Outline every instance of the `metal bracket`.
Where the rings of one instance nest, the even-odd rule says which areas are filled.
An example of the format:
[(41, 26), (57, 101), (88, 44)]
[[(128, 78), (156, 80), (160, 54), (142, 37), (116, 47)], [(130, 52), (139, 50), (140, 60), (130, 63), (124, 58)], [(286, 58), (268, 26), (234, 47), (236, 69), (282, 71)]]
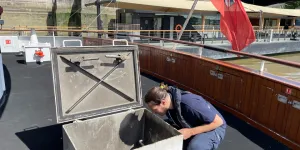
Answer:
[(223, 80), (223, 74), (220, 73), (217, 75), (218, 79)]
[(172, 63), (175, 63), (176, 61), (177, 60), (173, 58), (171, 59)]
[(286, 104), (288, 103), (288, 98), (285, 96), (278, 94), (277, 98), (279, 102)]
[(168, 57), (166, 59), (167, 62), (171, 61), (171, 59), (172, 58)]
[(117, 61), (123, 61), (128, 59), (131, 57), (124, 55), (105, 55), (106, 58), (116, 58)]
[[(82, 41), (80, 40), (63, 40), (63, 47), (67, 47), (69, 46), (65, 46), (65, 42), (79, 42), (80, 44), (79, 48), (80, 47), (84, 46), (82, 45)], [(79, 47), (77, 46), (71, 46), (74, 47)]]
[(292, 103), (292, 106), (297, 109), (300, 110), (300, 102), (294, 100)]
[(210, 70), (210, 75), (213, 76), (217, 76), (217, 74), (214, 70)]
[(115, 46), (115, 41), (116, 41), (123, 42), (121, 41), (126, 42), (126, 46), (128, 46), (128, 41), (125, 39), (114, 39), (112, 42), (113, 46)]

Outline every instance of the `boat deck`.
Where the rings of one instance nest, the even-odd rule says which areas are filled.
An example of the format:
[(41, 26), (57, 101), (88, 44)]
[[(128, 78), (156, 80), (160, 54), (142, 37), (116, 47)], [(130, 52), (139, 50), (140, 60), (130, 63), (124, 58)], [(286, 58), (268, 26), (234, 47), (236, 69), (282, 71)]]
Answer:
[[(26, 149), (37, 150), (55, 150), (61, 150), (63, 145), (62, 136), (62, 124), (55, 124), (55, 114), (54, 97), (50, 62), (39, 65), (33, 64), (24, 65), (23, 62), (22, 57), (18, 57), (13, 54), (3, 54), (3, 59), (7, 91), (7, 95), (3, 98), (7, 100), (0, 110), (0, 150), (22, 150)], [(258, 150), (262, 149), (275, 150), (287, 150), (288, 148), (266, 135), (230, 114), (225, 112), (221, 111), (227, 121), (228, 125), (226, 136), (219, 148), (221, 150)], [(143, 94), (150, 88), (159, 84), (159, 81), (151, 77), (142, 74), (142, 86)]]

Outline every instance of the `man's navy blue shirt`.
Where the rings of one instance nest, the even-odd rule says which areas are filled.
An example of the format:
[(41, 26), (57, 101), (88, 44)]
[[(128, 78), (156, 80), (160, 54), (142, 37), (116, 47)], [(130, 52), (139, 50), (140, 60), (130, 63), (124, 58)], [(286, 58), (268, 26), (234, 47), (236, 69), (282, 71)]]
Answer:
[[(226, 128), (226, 122), (222, 115), (218, 112), (214, 106), (204, 99), (201, 96), (190, 93), (191, 94), (185, 94), (181, 95), (181, 113), (184, 119), (193, 127), (201, 126), (202, 125), (209, 124), (214, 121), (216, 114), (217, 114), (222, 118), (223, 122), (222, 128)], [(181, 126), (177, 119), (175, 112), (175, 110), (174, 109), (167, 112), (172, 116), (171, 120), (173, 120), (180, 128)]]

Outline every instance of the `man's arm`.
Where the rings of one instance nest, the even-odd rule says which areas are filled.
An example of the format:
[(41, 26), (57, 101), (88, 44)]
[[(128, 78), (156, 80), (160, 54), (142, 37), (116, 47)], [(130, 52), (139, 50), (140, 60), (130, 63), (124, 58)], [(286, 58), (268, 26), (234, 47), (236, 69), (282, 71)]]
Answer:
[(213, 130), (217, 128), (223, 124), (223, 120), (219, 117), (220, 116), (216, 114), (215, 119), (209, 124), (204, 125), (192, 128), (187, 128), (179, 130), (179, 131), (182, 135), (183, 133), (184, 139), (185, 140), (191, 137), (192, 136), (206, 132)]
[(192, 136), (195, 135), (206, 132), (213, 130), (219, 127), (223, 124), (223, 121), (218, 114), (216, 114), (215, 119), (209, 124), (204, 125), (196, 127), (190, 129)]

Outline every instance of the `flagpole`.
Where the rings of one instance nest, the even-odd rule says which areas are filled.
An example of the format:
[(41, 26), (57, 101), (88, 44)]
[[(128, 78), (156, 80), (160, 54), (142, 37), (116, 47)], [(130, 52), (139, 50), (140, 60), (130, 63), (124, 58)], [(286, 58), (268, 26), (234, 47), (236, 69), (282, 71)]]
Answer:
[[(192, 15), (197, 4), (198, 0), (194, 0), (194, 2), (187, 18), (185, 21), (185, 22), (180, 32), (178, 38), (177, 36), (177, 40), (180, 40), (183, 33)], [(175, 50), (177, 46), (178, 43), (175, 43), (172, 49), (173, 50)]]
[(261, 9), (260, 12), (260, 32), (263, 28), (263, 24), (262, 15), (263, 11)]

